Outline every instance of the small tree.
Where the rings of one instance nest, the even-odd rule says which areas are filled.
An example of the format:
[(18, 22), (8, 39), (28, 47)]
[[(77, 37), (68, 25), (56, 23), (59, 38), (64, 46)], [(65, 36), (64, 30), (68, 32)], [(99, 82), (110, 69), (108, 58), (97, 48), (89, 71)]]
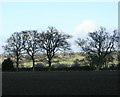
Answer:
[(41, 34), (40, 32), (39, 38), (39, 42), (40, 48), (44, 51), (45, 51), (46, 54), (48, 59), (49, 66), (49, 70), (51, 70), (51, 64), (52, 60), (55, 55), (56, 52), (58, 51), (62, 51), (70, 49), (70, 45), (69, 44), (66, 40), (70, 38), (70, 35), (65, 34), (64, 35), (62, 31), (62, 33), (53, 27), (48, 27), (48, 30), (45, 32), (44, 30)]
[(9, 58), (7, 58), (7, 59), (3, 61), (2, 66), (2, 71), (13, 71), (14, 70), (13, 61)]
[(110, 35), (107, 33), (105, 28), (101, 27), (100, 30), (90, 33), (89, 32), (89, 36), (90, 38), (85, 39), (87, 40), (79, 38), (76, 42), (82, 49), (83, 51), (87, 53), (88, 59), (89, 60), (91, 64), (93, 64), (97, 66), (97, 70), (99, 70), (104, 63), (106, 62), (107, 56), (109, 56), (109, 54), (110, 54), (114, 51), (115, 51), (117, 45), (115, 44), (117, 44), (116, 41), (117, 34), (116, 33), (116, 29), (113, 34), (114, 35)]

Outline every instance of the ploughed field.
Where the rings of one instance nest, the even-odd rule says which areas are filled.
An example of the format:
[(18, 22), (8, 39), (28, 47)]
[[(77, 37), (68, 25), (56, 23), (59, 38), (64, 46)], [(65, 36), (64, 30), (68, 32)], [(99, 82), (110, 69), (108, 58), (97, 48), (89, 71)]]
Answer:
[(119, 91), (119, 75), (118, 71), (66, 71), (50, 71), (38, 72), (34, 72), (30, 71), (32, 72), (3, 72), (2, 75), (2, 95), (118, 95)]

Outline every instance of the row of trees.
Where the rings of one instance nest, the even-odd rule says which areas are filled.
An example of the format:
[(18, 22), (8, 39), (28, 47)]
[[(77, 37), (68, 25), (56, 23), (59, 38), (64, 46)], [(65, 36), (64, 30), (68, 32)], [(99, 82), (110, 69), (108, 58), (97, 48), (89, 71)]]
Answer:
[(51, 68), (51, 62), (57, 51), (69, 50), (70, 48), (70, 46), (68, 42), (66, 41), (72, 36), (62, 33), (64, 32), (62, 32), (58, 30), (53, 27), (48, 27), (48, 30), (44, 31), (41, 33), (39, 33), (39, 32), (35, 30), (29, 31), (23, 31), (19, 33), (17, 32), (11, 35), (11, 37), (7, 39), (7, 43), (4, 47), (5, 50), (7, 54), (16, 59), (17, 68), (18, 70), (19, 65), (19, 61), (23, 56), (25, 54), (29, 55), (33, 63), (33, 69), (34, 71), (35, 63), (35, 57), (36, 53), (40, 52), (44, 52), (46, 55), (48, 59), (49, 67), (49, 71)]
[[(61, 51), (71, 50), (70, 45), (67, 41), (67, 39), (69, 39), (73, 36), (66, 34), (63, 33), (65, 32), (60, 31), (53, 27), (48, 27), (48, 30), (44, 31), (41, 32), (41, 33), (36, 30), (25, 31), (17, 32), (11, 35), (12, 36), (8, 38), (5, 47), (4, 45), (5, 53), (8, 54), (10, 56), (15, 58), (16, 60), (16, 66), (18, 70), (19, 65), (19, 61), (22, 59), (23, 55), (29, 55), (33, 63), (33, 71), (35, 67), (35, 55), (39, 52), (44, 52), (46, 55), (48, 60), (49, 66), (49, 71), (51, 68), (52, 60), (54, 57), (56, 53), (56, 52)], [(76, 41), (76, 42), (83, 51), (86, 52), (87, 57), (91, 65), (95, 65), (97, 68), (98, 69), (104, 64), (110, 54), (114, 51), (118, 51), (118, 44), (120, 37), (118, 36), (118, 32), (115, 30), (114, 30), (112, 35), (109, 35), (109, 33), (107, 33), (106, 29), (101, 27), (98, 31), (92, 32), (88, 34), (89, 38), (85, 39), (78, 38)]]

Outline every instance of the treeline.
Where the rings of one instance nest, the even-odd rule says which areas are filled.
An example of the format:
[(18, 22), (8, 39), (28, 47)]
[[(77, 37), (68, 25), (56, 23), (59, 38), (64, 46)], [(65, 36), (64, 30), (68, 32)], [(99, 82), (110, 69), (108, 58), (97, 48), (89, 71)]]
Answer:
[[(53, 58), (54, 58), (57, 52), (67, 52), (71, 50), (71, 47), (67, 40), (71, 38), (72, 38), (72, 36), (64, 33), (63, 31), (58, 30), (54, 27), (51, 26), (45, 31), (40, 32), (36, 30), (29, 30), (18, 32), (13, 33), (7, 40), (6, 43), (7, 44), (3, 46), (5, 51), (5, 55), (10, 58), (12, 57), (13, 58), (16, 60), (16, 70), (18, 70), (19, 66), (19, 62), (25, 55), (29, 56), (32, 61), (33, 65), (32, 70), (35, 70), (35, 58), (36, 54), (40, 53), (44, 53), (47, 58), (48, 64), (49, 64), (48, 69), (50, 71)], [(102, 66), (107, 64), (109, 58), (113, 52), (118, 52), (115, 54), (118, 54), (118, 61), (120, 61), (119, 57), (118, 48), (119, 48), (118, 44), (120, 41), (119, 32), (116, 30), (114, 30), (112, 35), (109, 35), (105, 28), (101, 27), (100, 28), (98, 31), (92, 32), (91, 32), (88, 34), (89, 38), (85, 39), (78, 38), (75, 42), (76, 42), (76, 46), (77, 45), (85, 52), (86, 56), (86, 58), (89, 62), (90, 66), (95, 67), (95, 69), (99, 70)], [(120, 64), (119, 62), (118, 67)], [(9, 60), (10, 62), (10, 59)]]

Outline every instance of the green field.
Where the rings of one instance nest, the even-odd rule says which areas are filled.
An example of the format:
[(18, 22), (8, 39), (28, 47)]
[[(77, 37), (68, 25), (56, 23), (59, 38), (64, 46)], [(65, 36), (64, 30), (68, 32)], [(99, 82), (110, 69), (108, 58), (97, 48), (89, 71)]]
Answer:
[[(77, 55), (71, 56), (71, 57), (67, 55), (65, 56), (63, 56), (59, 55), (58, 58), (53, 58), (52, 63), (52, 65), (56, 65), (56, 66), (60, 64), (63, 64), (69, 67), (70, 66), (74, 64), (74, 60), (79, 59), (79, 60), (84, 59), (84, 56)], [(43, 60), (46, 62), (38, 61), (40, 60), (43, 58), (39, 57), (41, 58), (35, 60), (38, 62), (35, 62), (35, 64), (45, 64), (43, 65), (48, 66), (48, 64), (47, 60)], [(32, 67), (32, 61), (30, 62), (21, 63), (20, 66), (25, 67)]]
[[(57, 55), (57, 57), (53, 58), (52, 62), (52, 66), (55, 67), (55, 68), (59, 66), (70, 67), (75, 64), (74, 62), (76, 59), (81, 60), (86, 60), (78, 63), (80, 64), (78, 65), (83, 66), (88, 66), (89, 64), (89, 62), (85, 59), (85, 55), (82, 55), (78, 53), (76, 54), (69, 56), (71, 55), (65, 55), (65, 56), (61, 54)], [(47, 57), (45, 57), (38, 55), (35, 59), (36, 62), (35, 63), (36, 66), (48, 66), (48, 64)], [(29, 68), (33, 66), (32, 64), (32, 60), (30, 59), (26, 59), (28, 58), (25, 59), (21, 61), (20, 62), (19, 67), (22, 68), (20, 67), (25, 67)], [(114, 58), (115, 60), (113, 62), (109, 62), (107, 66), (107, 68), (108, 68), (113, 65), (116, 66), (117, 66), (118, 62), (117, 60), (117, 56), (115, 53)], [(0, 62), (1, 62), (4, 60), (0, 58)], [(15, 64), (14, 64), (15, 66), (17, 65)]]

